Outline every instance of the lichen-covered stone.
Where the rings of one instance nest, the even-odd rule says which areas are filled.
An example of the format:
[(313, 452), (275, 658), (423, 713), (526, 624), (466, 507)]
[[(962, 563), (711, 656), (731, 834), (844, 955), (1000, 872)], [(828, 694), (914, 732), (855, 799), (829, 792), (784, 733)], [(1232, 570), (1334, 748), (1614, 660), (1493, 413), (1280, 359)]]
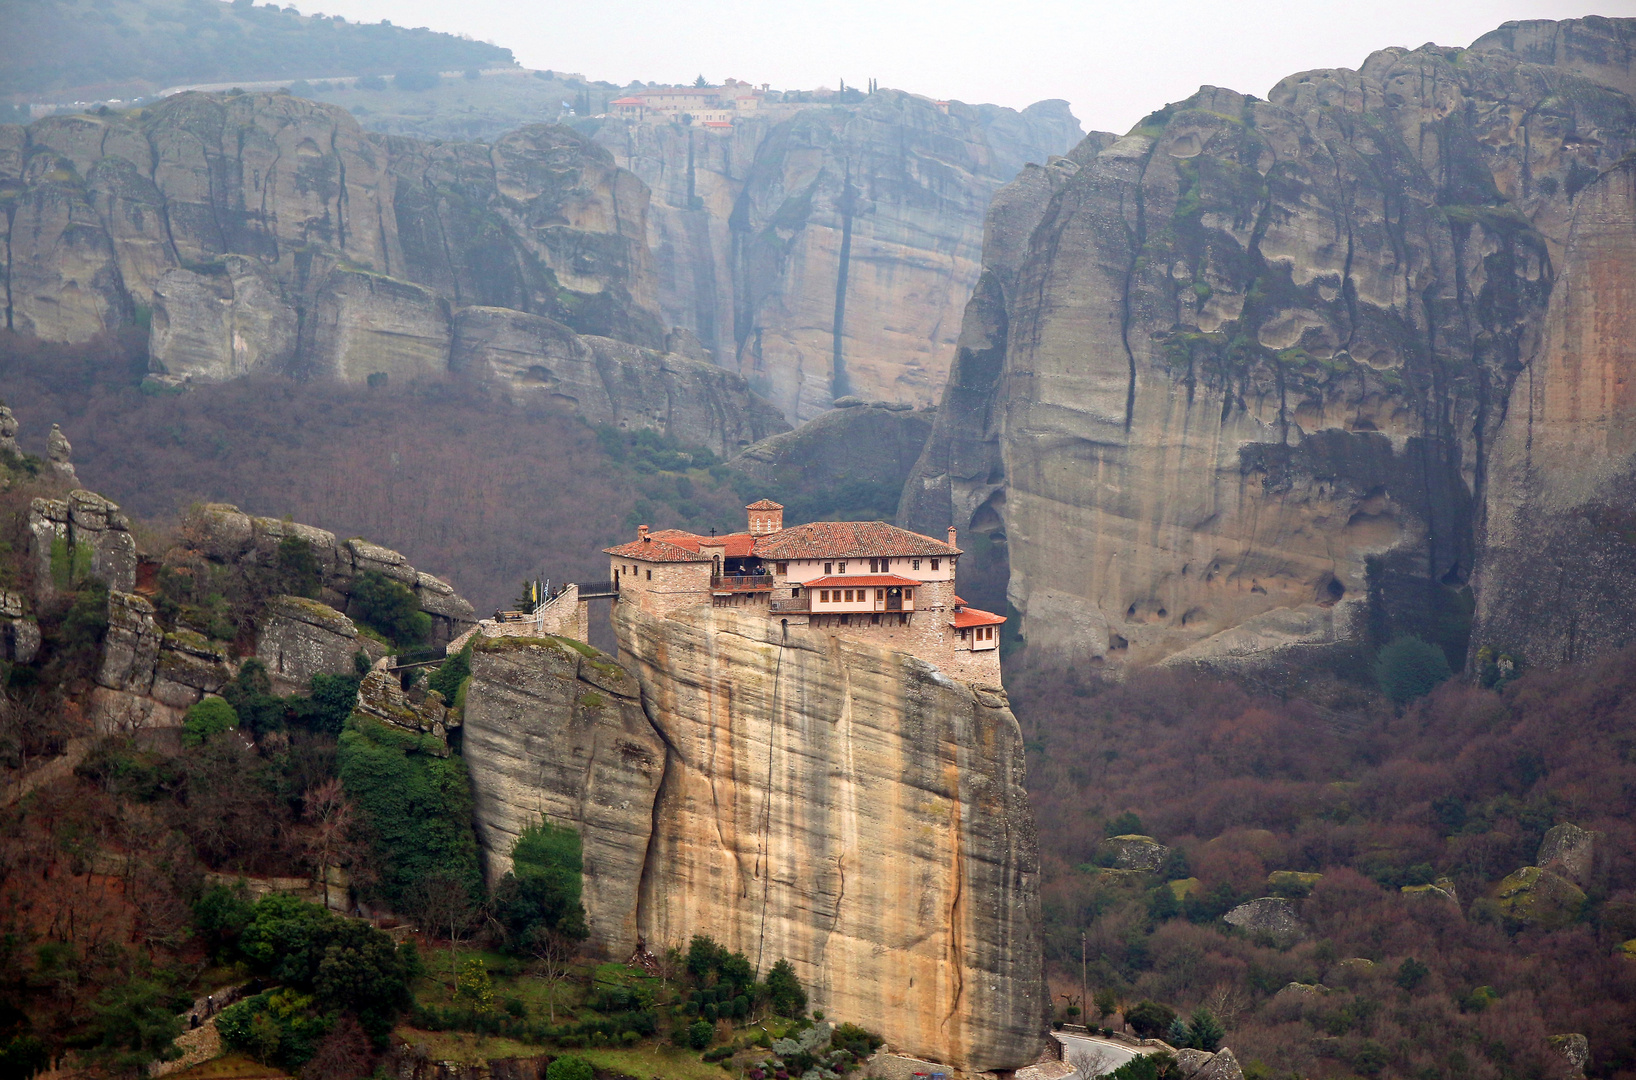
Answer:
[(95, 677), (98, 684), (109, 689), (144, 695), (151, 689), (159, 652), (164, 636), (154, 617), (155, 610), (150, 602), (138, 595), (111, 590), (108, 599), (108, 626), (102, 646), (102, 661)]
[(1176, 1053), (1176, 1063), (1183, 1080), (1243, 1080), (1244, 1074), (1231, 1049), (1224, 1047), (1214, 1053), (1184, 1048)]
[(491, 884), (509, 870), (511, 849), (521, 831), (544, 820), (574, 829), (580, 834), (584, 863), (583, 902), (591, 935), (587, 945), (596, 955), (623, 960), (634, 952), (638, 942), (637, 899), (653, 823), (653, 804), (665, 766), (665, 745), (643, 714), (638, 683), (610, 657), (586, 646), (584, 653), (558, 639), (486, 638), (472, 656), (472, 677), (466, 689), (462, 746), (474, 794), (474, 820)]
[(1115, 867), (1120, 869), (1149, 871), (1156, 870), (1162, 865), (1170, 852), (1169, 848), (1150, 837), (1136, 834), (1127, 834), (1107, 839), (1104, 844), (1113, 854)]
[(1585, 893), (1571, 881), (1551, 871), (1535, 867), (1523, 867), (1502, 880), (1495, 890), (1494, 899), (1501, 914), (1517, 922), (1546, 929), (1557, 929), (1573, 922), (1579, 917), (1586, 899)]
[(128, 522), (117, 505), (91, 492), (76, 488), (63, 500), (37, 498), (31, 503), (28, 525), (36, 570), (35, 589), (45, 599), (90, 577), (104, 582), (111, 590), (128, 592), (134, 587), (137, 561), (136, 546)]
[(1304, 923), (1300, 920), (1296, 906), (1292, 901), (1279, 897), (1264, 897), (1248, 901), (1235, 907), (1222, 917), (1225, 922), (1254, 936), (1267, 936), (1280, 948), (1285, 948), (1305, 938), (1308, 932)]
[(1589, 885), (1595, 854), (1596, 834), (1571, 823), (1561, 823), (1546, 831), (1535, 861), (1540, 867), (1553, 871), (1582, 887)]
[(358, 632), (353, 621), (327, 605), (303, 597), (281, 596), (271, 602), (257, 629), (256, 657), (266, 665), (269, 675), (281, 691), (286, 693), (306, 689), (316, 674), (351, 674), (354, 669), (354, 657), (358, 650)]

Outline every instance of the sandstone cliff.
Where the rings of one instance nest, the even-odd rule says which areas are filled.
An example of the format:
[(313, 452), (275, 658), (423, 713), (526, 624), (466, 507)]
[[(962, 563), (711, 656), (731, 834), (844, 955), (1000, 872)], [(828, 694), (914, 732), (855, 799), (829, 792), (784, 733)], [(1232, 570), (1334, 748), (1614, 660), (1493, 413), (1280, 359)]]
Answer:
[[(50, 340), (77, 341), (148, 318), (154, 372), (175, 383), (266, 373), (316, 375), (351, 381), (440, 377), (450, 372), (493, 378), (514, 397), (546, 391), (555, 405), (581, 409), (590, 420), (659, 428), (727, 455), (788, 425), (739, 378), (667, 351), (647, 245), (647, 187), (603, 149), (569, 129), (530, 126), (489, 144), (431, 143), (366, 133), (346, 111), (283, 94), (216, 95), (189, 93), (133, 113), (50, 118), (24, 128), (0, 127), (6, 327)], [(566, 354), (589, 370), (564, 378), (557, 368)]]
[(1261, 655), (1285, 645), (1412, 631), (1436, 638), (1456, 657), (1494, 445), (1514, 382), (1532, 351), (1564, 252), (1574, 200), (1635, 144), (1629, 46), (1636, 23), (1594, 18), (1559, 24), (1511, 24), (1468, 49), (1391, 49), (1372, 54), (1359, 70), (1314, 71), (1287, 78), (1263, 101), (1212, 87), (1157, 112), (1112, 146), (1083, 148), (1073, 166), (1024, 175), (995, 206), (990, 229), (991, 265), (967, 313), (960, 356), (925, 456), (905, 491), (901, 515), (908, 526), (930, 532), (949, 520), (1005, 541), (1010, 600), (1023, 614), (1022, 633), (1114, 665)]
[(1036, 840), (1024, 790), (1021, 734), (1002, 691), (956, 682), (908, 655), (811, 631), (708, 607), (659, 619), (618, 603), (614, 622), (628, 671), (588, 646), (562, 639), (482, 638), (465, 695), (463, 742), (490, 879), (500, 877), (519, 831), (543, 817), (578, 829), (584, 845), (586, 910), (596, 952), (623, 959), (639, 942), (656, 951), (703, 933), (746, 955), (763, 974), (779, 958), (790, 959), (815, 1005), (879, 1031), (896, 1049), (973, 1070), (1019, 1067), (1036, 1055), (1044, 1012)]
[(472, 782), (475, 823), (491, 885), (510, 869), (510, 851), (520, 832), (544, 819), (575, 828), (581, 836), (584, 865), (583, 901), (591, 934), (587, 945), (599, 955), (626, 959), (636, 950), (639, 935), (636, 902), (653, 823), (653, 804), (665, 767), (665, 743), (643, 715), (638, 684), (613, 659), (585, 645), (562, 638), (479, 638), (465, 700), (463, 747)]
[(1002, 694), (955, 683), (913, 657), (815, 632), (781, 629), (766, 618), (702, 609), (659, 620), (619, 604), (615, 617), (622, 653), (636, 667), (648, 716), (669, 749), (642, 884), (637, 921), (647, 942), (669, 944), (702, 932), (743, 953), (763, 972), (776, 958), (789, 957), (815, 1005), (877, 1030), (897, 1049), (975, 1070), (1019, 1067), (1037, 1055), (1045, 1000), (1040, 953), (1037, 847), (1024, 789), (1021, 733)]
[(1531, 665), (1585, 662), (1636, 642), (1636, 620), (1630, 605), (1636, 594), (1636, 389), (1636, 360), (1630, 351), (1636, 332), (1636, 160), (1626, 159), (1580, 191), (1540, 344), (1517, 383), (1496, 450), (1483, 544), (1477, 565), (1478, 607), (1472, 642)]
[(847, 394), (925, 405), (935, 400), (952, 357), (960, 311), (978, 274), (983, 212), (995, 190), (1029, 161), (1042, 162), (1078, 141), (1080, 128), (1062, 101), (1039, 102), (1020, 113), (994, 106), (942, 105), (899, 91), (881, 90), (854, 106), (771, 107), (767, 117), (742, 119), (728, 132), (606, 121), (595, 138), (654, 191), (647, 218), (660, 307), (668, 321), (694, 332), (724, 366), (734, 367), (794, 421), (810, 419)]

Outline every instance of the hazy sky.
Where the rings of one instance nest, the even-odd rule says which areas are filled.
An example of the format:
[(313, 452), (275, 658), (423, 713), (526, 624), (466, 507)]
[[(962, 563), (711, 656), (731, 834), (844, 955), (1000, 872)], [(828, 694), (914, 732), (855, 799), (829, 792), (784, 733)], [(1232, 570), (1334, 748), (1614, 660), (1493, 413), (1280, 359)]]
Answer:
[(509, 47), (525, 66), (582, 72), (591, 79), (688, 81), (701, 72), (714, 82), (730, 76), (783, 89), (879, 80), (879, 84), (934, 96), (1020, 107), (1044, 98), (1067, 98), (1085, 127), (1124, 131), (1151, 110), (1209, 83), (1263, 96), (1284, 75), (1317, 67), (1356, 66), (1374, 49), (1391, 46), (1468, 45), (1483, 33), (1510, 19), (1636, 15), (1636, 0), (1604, 0), (1588, 10), (1584, 0), (1282, 0), (1242, 3), (1193, 0), (781, 0), (616, 0), (532, 3), (500, 0), (294, 0), (301, 10), (461, 33)]

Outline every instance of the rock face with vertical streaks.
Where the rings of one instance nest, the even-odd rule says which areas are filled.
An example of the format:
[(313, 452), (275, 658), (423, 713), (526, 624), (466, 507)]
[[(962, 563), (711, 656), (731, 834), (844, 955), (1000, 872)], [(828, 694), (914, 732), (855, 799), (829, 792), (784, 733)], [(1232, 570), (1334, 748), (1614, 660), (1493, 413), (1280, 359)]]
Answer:
[(766, 617), (700, 608), (657, 619), (623, 603), (614, 614), (622, 652), (638, 673), (647, 714), (670, 751), (657, 801), (637, 916), (649, 944), (680, 944), (696, 933), (708, 934), (764, 970), (780, 957), (791, 960), (814, 1005), (878, 1030), (896, 1049), (975, 1070), (1019, 1067), (1037, 1054), (1045, 1000), (1039, 938), (1038, 859), (1032, 817), (1024, 795), (1022, 736), (1003, 696), (955, 682), (905, 654), (805, 630), (781, 631)]
[(665, 125), (605, 122), (595, 137), (654, 191), (647, 215), (660, 307), (668, 321), (693, 331), (723, 365), (735, 368), (794, 422), (811, 419), (848, 394), (922, 405), (935, 401), (954, 351), (960, 312), (978, 275), (984, 211), (994, 192), (1029, 161), (1043, 162), (1078, 142), (1081, 129), (1063, 101), (1042, 101), (1022, 111), (931, 100), (900, 91), (880, 90), (850, 106), (772, 106), (722, 132)]
[(698, 360), (661, 325), (647, 233), (648, 188), (603, 148), (566, 128), (534, 124), (492, 144), (433, 143), (365, 133), (347, 111), (283, 94), (219, 95), (188, 92), (137, 113), (45, 119), (26, 128), (0, 126), (0, 184), (4, 184), (6, 326), (48, 340), (81, 341), (148, 316), (152, 370), (173, 384), (278, 373), (355, 382), (460, 376), (490, 379), (515, 397), (544, 397), (595, 422), (654, 428), (726, 455), (789, 426), (739, 375)]
[[(1439, 642), (1457, 665), (1464, 654), (1473, 575), (1485, 580), (1477, 533), (1502, 488), (1491, 481), (1495, 441), (1509, 445), (1528, 410), (1522, 378), (1552, 308), (1573, 335), (1571, 267), (1614, 281), (1622, 167), (1597, 181), (1636, 144), (1631, 53), (1636, 21), (1595, 19), (1507, 25), (1465, 49), (1385, 49), (1355, 70), (1312, 71), (1285, 78), (1264, 101), (1212, 87), (1154, 113), (1112, 145), (1083, 147), (1057, 176), (1030, 172), (1007, 189), (991, 211), (989, 265), (971, 305), (937, 427), (899, 508), (903, 525), (927, 532), (951, 523), (990, 537), (1026, 636), (1113, 668), (1187, 660), (1239, 665), (1302, 647), (1411, 633)], [(1585, 302), (1606, 313), (1629, 308), (1611, 293)], [(1515, 544), (1500, 514), (1492, 540)], [(1611, 488), (1598, 505), (1630, 505)], [(1604, 558), (1608, 588), (1624, 573)]]
[(480, 638), (472, 656), (472, 677), (465, 701), (463, 747), (472, 780), (475, 822), (491, 885), (510, 869), (510, 851), (521, 831), (546, 819), (580, 832), (584, 864), (583, 897), (590, 933), (588, 947), (603, 956), (627, 959), (638, 945), (637, 897), (653, 823), (653, 801), (665, 769), (666, 746), (643, 714), (638, 683), (611, 658), (586, 645), (557, 638)]

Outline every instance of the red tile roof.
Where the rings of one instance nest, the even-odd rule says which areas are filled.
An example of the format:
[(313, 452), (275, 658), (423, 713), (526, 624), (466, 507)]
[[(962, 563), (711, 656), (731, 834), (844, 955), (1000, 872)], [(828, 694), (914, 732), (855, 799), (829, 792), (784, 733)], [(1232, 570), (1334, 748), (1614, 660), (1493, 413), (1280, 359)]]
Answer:
[(645, 105), (646, 103), (644, 99), (637, 97), (625, 97), (609, 102), (613, 105)]
[(746, 506), (745, 510), (781, 510), (786, 508), (783, 505), (769, 499), (763, 498)]
[(831, 576), (818, 578), (802, 583), (802, 587), (807, 588), (815, 587), (856, 586), (878, 587), (887, 586), (916, 586), (924, 583), (917, 580), (890, 574), (873, 575)]
[(940, 541), (878, 521), (874, 522), (817, 522), (791, 527), (758, 538), (754, 553), (764, 558), (779, 560), (898, 556), (950, 556), (959, 554), (961, 550)]
[(617, 558), (630, 558), (638, 561), (679, 563), (690, 562), (710, 562), (709, 558), (679, 545), (650, 535), (649, 539), (603, 549), (605, 553)]
[(961, 629), (979, 626), (1004, 624), (1006, 617), (968, 607), (953, 616), (950, 624), (957, 629)]
[(740, 533), (709, 537), (677, 529), (666, 529), (652, 533), (653, 538), (703, 554), (703, 547), (725, 548), (724, 556), (730, 558), (743, 558), (752, 556), (756, 537), (748, 533)]

